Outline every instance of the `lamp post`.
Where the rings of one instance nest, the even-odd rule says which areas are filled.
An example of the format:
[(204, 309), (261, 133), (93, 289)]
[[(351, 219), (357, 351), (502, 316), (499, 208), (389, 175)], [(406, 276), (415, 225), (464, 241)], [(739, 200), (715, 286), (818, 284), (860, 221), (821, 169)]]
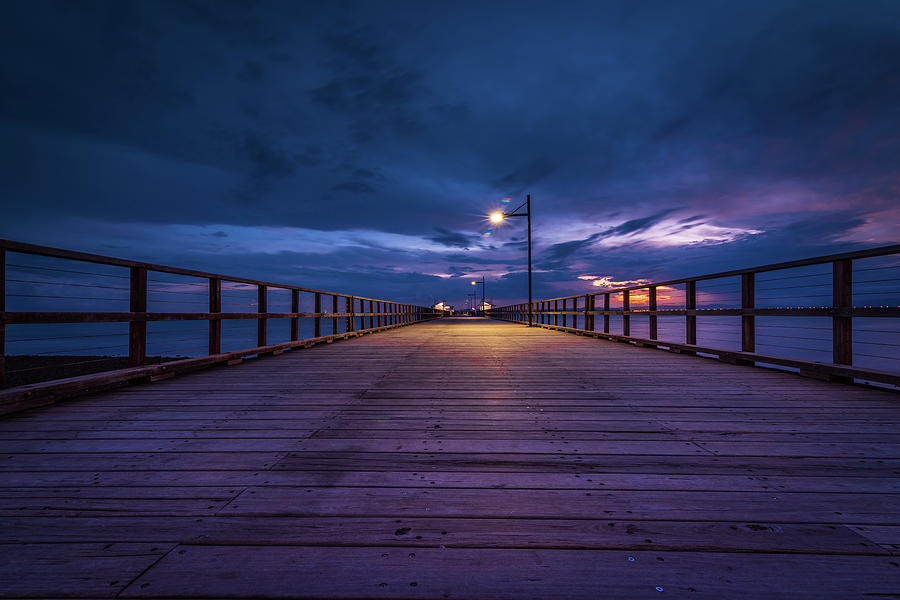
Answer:
[[(528, 194), (524, 203), (510, 213), (498, 211), (491, 214), (490, 219), (492, 223), (497, 224), (501, 223), (506, 217), (527, 217), (527, 237), (528, 259), (528, 327), (533, 326), (532, 287), (532, 245), (530, 203), (530, 194)], [(523, 206), (526, 208), (524, 213), (518, 212)]]
[[(481, 283), (482, 287), (482, 303), (481, 305), (482, 313), (484, 312), (485, 308), (484, 309), (485, 303), (485, 280), (483, 275)], [(474, 287), (476, 285), (480, 282), (474, 281), (471, 282)]]

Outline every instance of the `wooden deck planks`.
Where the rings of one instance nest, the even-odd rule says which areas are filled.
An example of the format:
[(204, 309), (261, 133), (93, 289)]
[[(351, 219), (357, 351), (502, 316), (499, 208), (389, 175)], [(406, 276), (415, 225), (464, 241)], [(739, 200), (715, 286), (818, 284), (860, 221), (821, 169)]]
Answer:
[[(258, 574), (255, 581), (260, 596), (276, 597), (357, 598), (539, 598), (544, 599), (655, 598), (668, 591), (668, 596), (713, 599), (795, 598), (800, 599), (883, 597), (895, 595), (900, 579), (900, 570), (889, 557), (778, 555), (710, 553), (543, 549), (416, 549), (412, 551), (377, 548), (194, 546), (172, 552), (125, 590), (122, 598), (159, 598), (188, 593), (197, 597), (234, 595), (236, 582), (249, 571)], [(785, 585), (789, 580), (796, 586), (785, 596)]]
[[(827, 598), (900, 597), (900, 397), (891, 392), (802, 379), (791, 375), (503, 323), (471, 319), (438, 321), (141, 386), (125, 388), (0, 419), (0, 549), (10, 562), (0, 569), (0, 597), (109, 597), (612, 598), (675, 597), (708, 598)], [(96, 563), (96, 576), (77, 577)]]

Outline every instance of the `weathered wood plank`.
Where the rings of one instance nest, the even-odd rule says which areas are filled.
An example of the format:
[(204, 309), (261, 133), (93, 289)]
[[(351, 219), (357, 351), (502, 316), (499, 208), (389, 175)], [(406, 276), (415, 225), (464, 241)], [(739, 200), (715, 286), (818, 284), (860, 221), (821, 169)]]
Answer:
[(257, 469), (264, 470), (273, 466), (284, 455), (280, 453), (244, 451), (245, 452), (206, 452), (118, 453), (8, 454), (4, 455), (0, 467), (0, 472), (21, 471), (93, 471), (192, 470), (200, 470)]
[(666, 491), (663, 503), (657, 491), (605, 491), (480, 489), (308, 488), (254, 487), (245, 491), (219, 513), (225, 515), (318, 516), (417, 516), (516, 518), (621, 518), (643, 520), (669, 520), (720, 521), (738, 519), (753, 520), (781, 520), (794, 523), (834, 522), (883, 524), (891, 521), (900, 511), (900, 497), (888, 494), (814, 494), (798, 492), (720, 492)]
[(0, 598), (40, 597), (85, 597), (112, 598), (140, 574), (173, 548), (173, 544), (147, 542), (143, 543), (77, 543), (55, 544), (0, 544)]
[(557, 453), (592, 455), (685, 455), (711, 453), (724, 456), (825, 457), (900, 458), (900, 444), (877, 443), (865, 444), (838, 442), (825, 443), (799, 442), (684, 441), (680, 440), (560, 440), (446, 439), (425, 438), (390, 439), (332, 438), (295, 439), (291, 438), (231, 438), (209, 439), (194, 438), (168, 439), (125, 439), (23, 440), (0, 441), (0, 453), (35, 453), (142, 452), (238, 452), (245, 450), (256, 451), (287, 452), (294, 450), (310, 452), (338, 452), (350, 450), (377, 453), (464, 452), (490, 454)]
[(560, 472), (589, 473), (626, 471), (636, 473), (791, 475), (880, 477), (900, 475), (900, 459), (862, 459), (838, 457), (760, 457), (754, 456), (722, 457), (709, 454), (660, 456), (654, 455), (611, 455), (525, 454), (431, 453), (314, 452), (302, 453), (292, 452), (274, 464), (272, 470), (315, 470), (366, 471), (375, 470), (501, 472)]
[(349, 539), (356, 545), (415, 547), (549, 548), (696, 551), (744, 551), (778, 553), (887, 555), (891, 553), (878, 544), (897, 539), (884, 533), (876, 526), (847, 526), (835, 524), (803, 524), (737, 521), (729, 522), (655, 521), (618, 520), (408, 518), (378, 517), (267, 517), (219, 516), (198, 518), (173, 515), (166, 517), (127, 516), (117, 517), (0, 516), (0, 542), (58, 543), (67, 542), (139, 542), (163, 539), (195, 544), (230, 545), (346, 545)]
[(183, 546), (170, 553), (125, 590), (120, 598), (159, 598), (179, 595), (283, 597), (296, 595), (298, 590), (307, 597), (424, 598), (454, 597), (512, 599), (531, 598), (630, 598), (657, 597), (659, 589), (677, 597), (751, 599), (783, 597), (787, 589), (792, 599), (855, 598), (879, 595), (894, 595), (900, 584), (900, 569), (887, 557), (821, 556), (708, 553), (704, 552), (675, 553), (635, 551), (441, 549), (394, 550), (385, 548), (271, 547), (247, 546)]
[(189, 499), (160, 499), (156, 498), (146, 499), (122, 498), (48, 498), (43, 496), (32, 498), (0, 498), (0, 515), (71, 516), (100, 516), (104, 515), (115, 516), (170, 516), (174, 515), (207, 516), (214, 515), (226, 505), (227, 501), (209, 498)]
[(777, 476), (714, 474), (626, 473), (486, 472), (449, 471), (439, 472), (343, 471), (338, 477), (334, 471), (324, 470), (311, 471), (163, 470), (159, 471), (35, 471), (6, 472), (0, 481), (0, 496), (8, 489), (17, 490), (24, 488), (86, 488), (85, 493), (94, 493), (99, 487), (132, 488), (145, 492), (149, 489), (160, 488), (162, 494), (181, 494), (184, 490), (199, 491), (209, 486), (223, 494), (239, 487), (262, 485), (304, 487), (316, 486), (341, 487), (431, 488), (437, 487), (498, 489), (607, 490), (781, 491), (827, 493), (832, 492), (889, 494), (900, 493), (900, 477), (867, 477), (854, 475), (839, 477), (829, 473), (816, 476)]

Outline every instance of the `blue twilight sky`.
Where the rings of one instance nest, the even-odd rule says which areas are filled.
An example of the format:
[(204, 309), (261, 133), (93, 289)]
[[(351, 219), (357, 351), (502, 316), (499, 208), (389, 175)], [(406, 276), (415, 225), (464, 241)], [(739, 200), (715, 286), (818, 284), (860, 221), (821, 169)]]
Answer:
[(900, 213), (900, 2), (871, 0), (497, 2), (51, 1), (7, 1), (0, 6), (0, 236), (21, 241), (424, 304), (436, 297), (461, 306), (474, 278), (487, 277), (488, 298), (505, 305), (525, 297), (524, 220), (511, 220), (486, 237), (486, 214), (508, 196), (515, 205), (532, 194), (537, 298), (597, 290), (596, 283), (683, 276), (898, 242)]

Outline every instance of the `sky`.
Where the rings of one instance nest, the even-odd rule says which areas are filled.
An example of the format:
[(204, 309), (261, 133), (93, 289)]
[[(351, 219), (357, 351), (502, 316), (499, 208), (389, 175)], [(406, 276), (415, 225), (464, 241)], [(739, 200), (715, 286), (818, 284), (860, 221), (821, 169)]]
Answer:
[(492, 230), (485, 216), (509, 197), (512, 208), (532, 195), (535, 299), (596, 291), (613, 282), (669, 279), (897, 243), (900, 234), (900, 1), (759, 1), (432, 2), (62, 1), (28, 0), (1, 3), (0, 18), (0, 238), (424, 305), (440, 299), (461, 306), (473, 280), (485, 277), (488, 300), (503, 305), (527, 298), (525, 219), (510, 219)]

